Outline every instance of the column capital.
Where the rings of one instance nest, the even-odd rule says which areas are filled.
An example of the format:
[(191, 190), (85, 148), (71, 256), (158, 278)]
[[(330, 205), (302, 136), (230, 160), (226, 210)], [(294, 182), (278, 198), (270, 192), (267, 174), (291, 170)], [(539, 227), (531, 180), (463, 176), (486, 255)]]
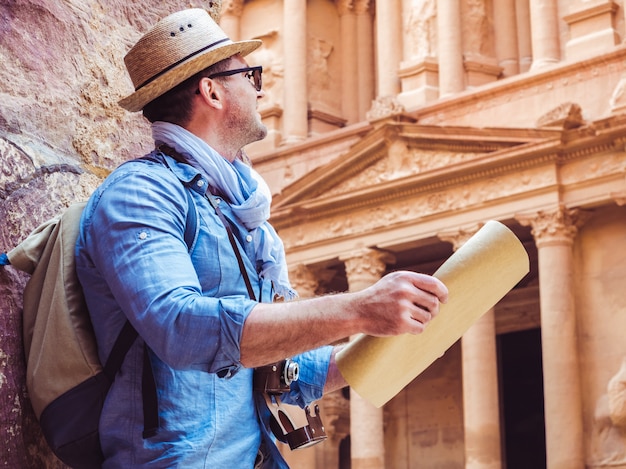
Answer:
[(339, 16), (342, 16), (354, 13), (354, 0), (337, 0), (336, 3), (337, 8)]
[(391, 253), (369, 248), (365, 248), (351, 252), (339, 258), (344, 262), (347, 276), (349, 283), (359, 282), (360, 281), (372, 283), (380, 278), (386, 272), (387, 265), (396, 263), (395, 257)]
[(557, 209), (546, 211), (539, 211), (534, 214), (522, 214), (515, 217), (523, 226), (531, 226), (532, 230), (531, 232), (535, 240), (537, 247), (549, 245), (572, 245), (579, 228), (590, 218), (592, 213), (578, 209), (568, 209), (564, 205), (560, 205)]
[(289, 275), (290, 281), (294, 289), (298, 292), (301, 297), (310, 297), (314, 296), (319, 284), (319, 282), (313, 270), (303, 264), (297, 264), (297, 265), (289, 267)]
[(222, 15), (226, 15), (226, 14), (238, 17), (242, 17), (241, 16), (243, 12), (243, 8), (244, 0), (222, 0)]
[(361, 15), (372, 14), (374, 0), (354, 0), (353, 3), (355, 12), (357, 15)]
[(301, 263), (289, 266), (289, 278), (294, 289), (298, 292), (299, 296), (304, 298), (315, 296), (319, 289), (325, 284), (331, 281), (337, 274), (337, 270), (317, 267), (312, 267)]
[(453, 246), (453, 250), (456, 251), (463, 245), (485, 224), (483, 223), (478, 223), (471, 226), (462, 228), (452, 231), (446, 231), (438, 233), (437, 236), (440, 240), (446, 242), (450, 242)]

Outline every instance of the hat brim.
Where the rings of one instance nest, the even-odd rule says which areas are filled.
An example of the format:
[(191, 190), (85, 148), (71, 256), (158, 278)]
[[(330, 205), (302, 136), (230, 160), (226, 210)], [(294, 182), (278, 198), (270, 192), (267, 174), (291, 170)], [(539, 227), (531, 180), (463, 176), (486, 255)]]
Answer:
[(121, 107), (129, 111), (134, 112), (140, 111), (150, 102), (202, 70), (218, 62), (227, 58), (238, 54), (245, 56), (258, 48), (263, 42), (259, 40), (248, 40), (235, 42), (207, 51), (180, 64), (165, 73), (125, 98), (121, 99), (118, 103)]

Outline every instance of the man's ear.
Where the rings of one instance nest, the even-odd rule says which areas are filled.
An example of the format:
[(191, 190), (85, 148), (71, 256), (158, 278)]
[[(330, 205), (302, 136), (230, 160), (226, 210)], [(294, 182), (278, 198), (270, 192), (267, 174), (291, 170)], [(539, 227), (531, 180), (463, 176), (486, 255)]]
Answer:
[(206, 104), (217, 109), (221, 109), (223, 96), (222, 90), (213, 79), (207, 78), (206, 77), (201, 79), (199, 85), (200, 97), (204, 100)]

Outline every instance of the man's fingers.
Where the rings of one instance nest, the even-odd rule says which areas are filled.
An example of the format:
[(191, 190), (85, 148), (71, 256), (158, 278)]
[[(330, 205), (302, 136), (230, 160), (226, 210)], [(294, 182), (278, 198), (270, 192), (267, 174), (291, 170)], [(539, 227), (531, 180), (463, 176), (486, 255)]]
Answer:
[(433, 295), (442, 303), (446, 303), (448, 299), (448, 290), (444, 283), (440, 280), (432, 276), (413, 272), (412, 279), (413, 285), (422, 291), (427, 292)]

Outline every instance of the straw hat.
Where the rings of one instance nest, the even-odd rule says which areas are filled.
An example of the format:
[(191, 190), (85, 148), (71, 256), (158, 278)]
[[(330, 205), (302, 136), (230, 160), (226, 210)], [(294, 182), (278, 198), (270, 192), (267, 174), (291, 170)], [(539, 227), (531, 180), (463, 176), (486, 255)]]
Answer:
[(195, 8), (181, 11), (168, 16), (160, 21), (140, 39), (124, 58), (125, 64), (135, 89), (134, 93), (119, 101), (120, 106), (132, 112), (139, 111), (148, 103), (200, 71), (222, 60), (237, 54), (246, 55), (259, 47), (263, 42), (256, 40), (233, 42), (203, 8)]

